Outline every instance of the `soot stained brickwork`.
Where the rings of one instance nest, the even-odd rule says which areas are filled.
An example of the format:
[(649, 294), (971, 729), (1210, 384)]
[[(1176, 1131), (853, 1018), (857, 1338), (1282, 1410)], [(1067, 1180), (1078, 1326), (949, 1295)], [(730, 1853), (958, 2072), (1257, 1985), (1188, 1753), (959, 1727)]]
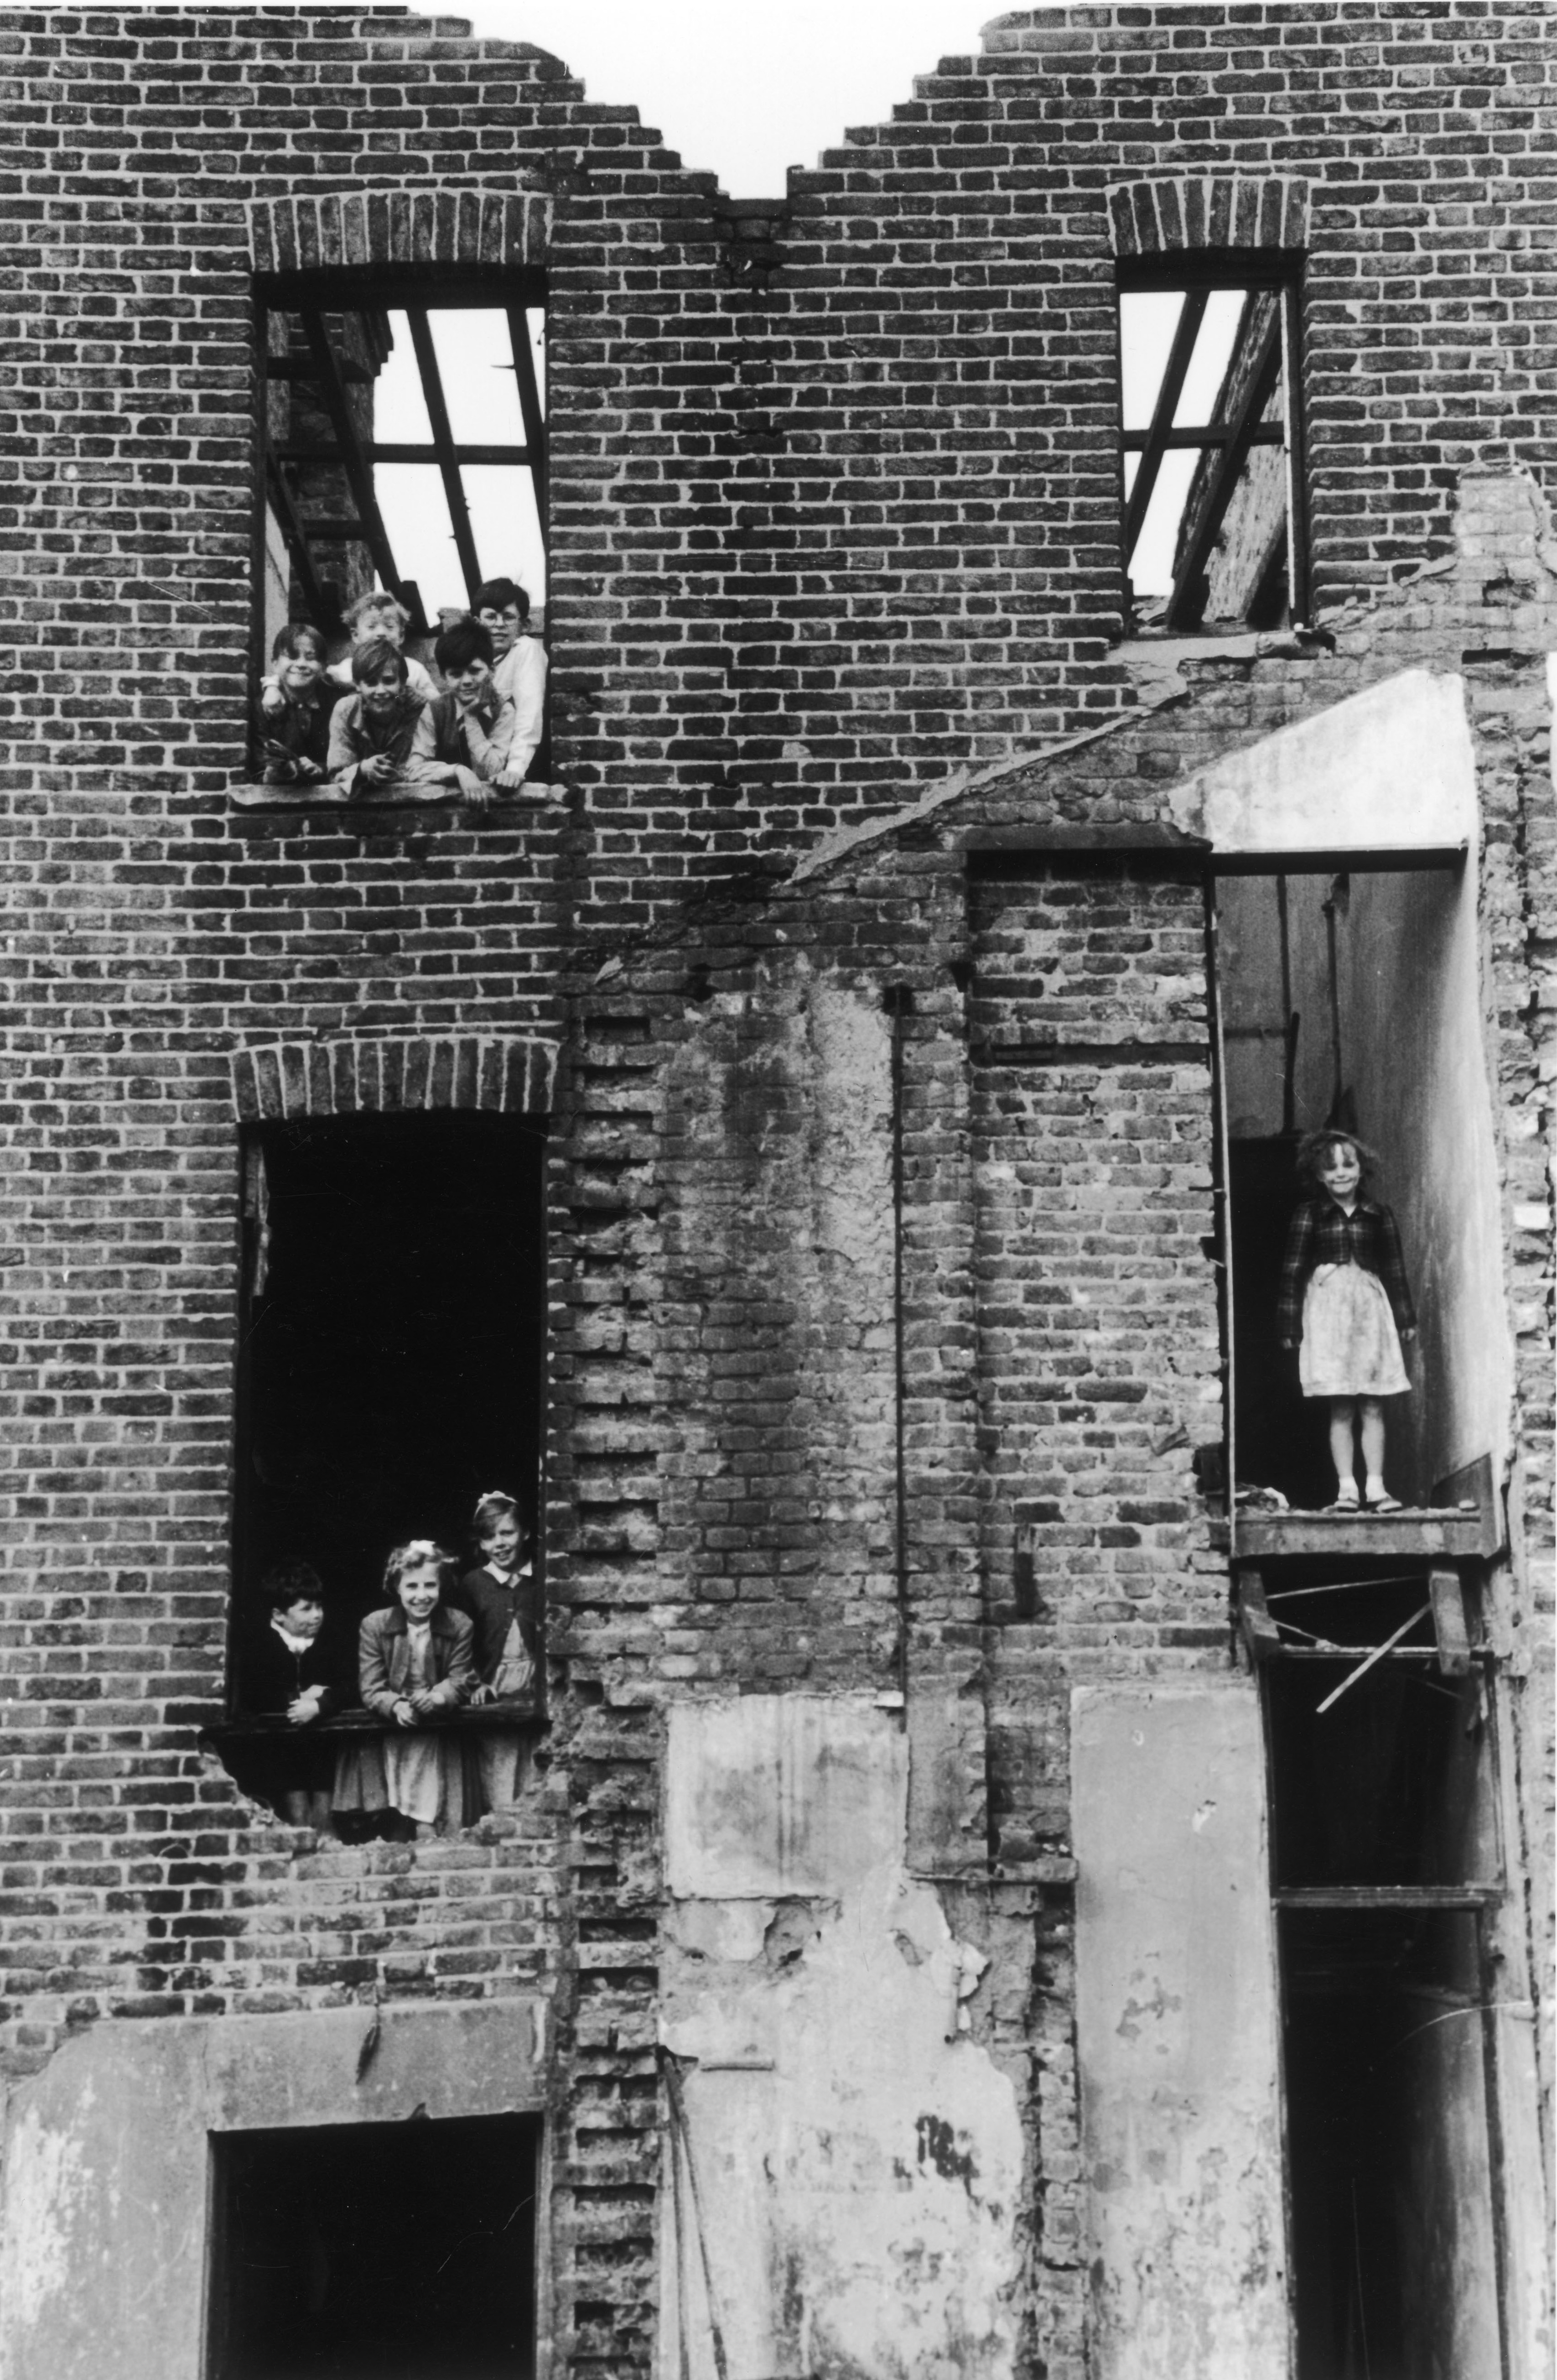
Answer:
[[(1557, 630), (1550, 511), (1552, 199), (1545, 9), (1518, 0), (1018, 11), (780, 197), (739, 207), (558, 60), (451, 20), (325, 9), (13, 12), (3, 18), (10, 241), (1, 531), (7, 850), (0, 2041), (23, 2091), (111, 2020), (293, 2021), (535, 1999), (544, 2003), (547, 2207), (539, 2228), (553, 2368), (604, 2376), (673, 2352), (663, 1926), (694, 1906), (765, 1989), (819, 1962), (783, 1923), (840, 1899), (804, 1876), (719, 1900), (671, 1828), (666, 1731), (688, 1702), (860, 1706), (907, 1746), (902, 1875), (931, 1880), (962, 1961), (940, 2031), (1003, 2080), (1020, 2143), (1010, 2274), (978, 2339), (945, 2351), (977, 2368), (1105, 2379), (1090, 2326), (1072, 1696), (1254, 1692), (1237, 1666), (1224, 1543), (1191, 1463), (1225, 1420), (1208, 847), (1173, 808), (1195, 775), (1422, 672), (1464, 687), (1501, 1275), (1514, 1354), (1500, 1459), (1511, 1551), (1480, 1583), (1503, 1751), (1511, 1905), (1549, 1922), (1552, 839), (1548, 656)], [(546, 1131), (548, 1727), (517, 1810), (446, 1840), (346, 1846), (270, 1820), (224, 1771), (203, 1731), (221, 1715), (233, 1548), (241, 1125), (442, 1107), (521, 1118)], [(544, 813), (265, 809), (234, 802), (245, 769), (256, 489), (254, 273), (416, 263), (545, 271), (549, 318), (551, 749), (563, 800)], [(1305, 634), (1121, 642), (1115, 267), (1217, 242), (1303, 252), (1301, 378), (1314, 605)], [(811, 1788), (786, 1771), (785, 1858)]]

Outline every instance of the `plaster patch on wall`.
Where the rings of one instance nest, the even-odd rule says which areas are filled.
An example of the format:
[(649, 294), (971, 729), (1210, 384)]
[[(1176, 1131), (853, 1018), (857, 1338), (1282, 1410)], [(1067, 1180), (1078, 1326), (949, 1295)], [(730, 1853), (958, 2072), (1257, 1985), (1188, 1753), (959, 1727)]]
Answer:
[(1401, 849), (1463, 844), (1474, 852), (1479, 829), (1474, 759), (1461, 679), (1415, 669), (1399, 674), (1201, 770), (1168, 795), (1172, 821), (1188, 834), (1209, 838), (1216, 854)]
[(14, 2125), (6, 2153), (5, 2293), (11, 2318), (25, 2327), (36, 2323), (49, 2300), (80, 2285), (81, 2272), (75, 2235), (85, 2215), (93, 2187), (81, 2141), (77, 2135), (51, 2127), (35, 2108), (25, 2108)]
[[(667, 1855), (675, 1893), (664, 1927), (662, 2044), (676, 2063), (685, 2136), (673, 2127), (663, 2209), (661, 2372), (710, 2380), (717, 2323), (732, 2380), (771, 2380), (782, 2374), (958, 2375), (999, 2380), (1015, 2369), (1023, 2140), (1014, 2085), (969, 2034), (967, 2004), (987, 1962), (952, 1933), (935, 1892), (905, 1871), (906, 1740), (890, 1718), (858, 1701), (754, 1697), (671, 1712)], [(781, 1847), (766, 1815), (778, 1775), (793, 1818)], [(802, 1852), (809, 1892), (798, 1894), (787, 1852)], [(752, 1899), (754, 1887), (782, 1875), (791, 1890)]]

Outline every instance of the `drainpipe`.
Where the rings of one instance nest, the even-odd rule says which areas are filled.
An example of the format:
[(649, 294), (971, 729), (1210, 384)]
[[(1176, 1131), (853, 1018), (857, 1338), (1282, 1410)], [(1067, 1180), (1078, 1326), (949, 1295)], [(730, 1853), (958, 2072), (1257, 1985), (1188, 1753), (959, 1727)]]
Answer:
[(898, 1691), (902, 1699), (899, 1723), (906, 1727), (909, 1650), (909, 1560), (907, 1509), (905, 1308), (904, 1302), (904, 1023), (913, 1011), (912, 993), (901, 984), (887, 989), (883, 1003), (891, 1020), (891, 1067), (894, 1363), (895, 1370), (895, 1594), (897, 1619), (896, 1674)]

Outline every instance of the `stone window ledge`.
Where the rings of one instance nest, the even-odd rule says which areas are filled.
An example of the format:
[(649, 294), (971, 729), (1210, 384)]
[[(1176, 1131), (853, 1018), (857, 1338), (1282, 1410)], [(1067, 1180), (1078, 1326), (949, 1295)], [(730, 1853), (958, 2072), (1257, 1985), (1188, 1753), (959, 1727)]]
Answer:
[(489, 810), (476, 811), (453, 788), (401, 785), (371, 796), (348, 796), (332, 785), (270, 785), (245, 782), (231, 788), (230, 800), (235, 809), (300, 812), (347, 812), (374, 815), (411, 808), (468, 811), (473, 819), (501, 818), (505, 824), (526, 819), (548, 823), (559, 821), (571, 797), (567, 786), (529, 781), (517, 790), (499, 790)]

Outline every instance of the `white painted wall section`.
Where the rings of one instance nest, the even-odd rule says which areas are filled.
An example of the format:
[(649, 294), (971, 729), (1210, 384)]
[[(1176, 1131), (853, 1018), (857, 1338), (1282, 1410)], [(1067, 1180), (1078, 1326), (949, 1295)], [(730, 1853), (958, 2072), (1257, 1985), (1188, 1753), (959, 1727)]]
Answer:
[(1199, 771), (1169, 795), (1173, 822), (1189, 833), (1208, 838), (1218, 856), (1322, 851), (1372, 851), (1478, 844), (1478, 819), (1473, 749), (1459, 678), (1409, 670)]
[(1075, 1689), (1072, 1708), (1073, 1816), (1079, 1873), (1077, 1924), (1078, 2046), (1091, 2214), (1096, 2380), (1288, 2380), (1290, 2355), (1284, 2223), (1275, 1952), (1264, 1824), (1264, 1767), (1257, 1693), (1248, 1680), (1194, 1687), (1097, 1686)]
[(1023, 2144), (1015, 2085), (973, 2037), (968, 2010), (985, 1962), (952, 1935), (935, 1892), (905, 1871), (908, 1744), (894, 1719), (864, 1701), (778, 1695), (672, 1710), (666, 1780), (668, 1880), (662, 2042), (676, 2059), (687, 2127), (672, 2127), (663, 2210), (659, 2356), (663, 2380), (716, 2380), (716, 2325), (731, 2380), (854, 2372), (908, 2380), (1003, 2380), (1015, 2370)]

